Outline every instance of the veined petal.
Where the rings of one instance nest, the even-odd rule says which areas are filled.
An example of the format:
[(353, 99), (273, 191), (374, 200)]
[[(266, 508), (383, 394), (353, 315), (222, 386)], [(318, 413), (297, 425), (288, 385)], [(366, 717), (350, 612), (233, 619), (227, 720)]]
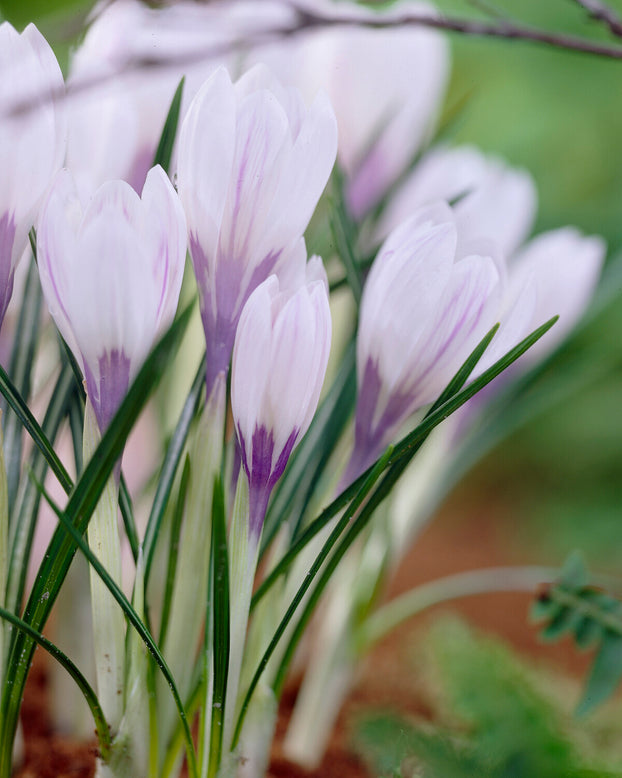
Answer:
[(279, 289), (277, 277), (271, 276), (252, 293), (243, 310), (238, 327), (233, 354), (233, 366), (231, 386), (231, 402), (236, 425), (241, 433), (250, 456), (251, 439), (255, 428), (263, 422), (262, 411), (270, 367), (270, 360), (272, 352), (272, 302)]
[(193, 258), (201, 292), (205, 293), (205, 286), (202, 282), (206, 272), (212, 278), (220, 228), (226, 204), (226, 197), (232, 173), (235, 146), (236, 104), (234, 89), (228, 74), (224, 68), (219, 68), (205, 83), (194, 99), (182, 124), (180, 133), (177, 182), (180, 197), (186, 214), (192, 247), (193, 240), (201, 246), (202, 252), (210, 267), (201, 267), (194, 251)]
[(331, 105), (325, 93), (320, 93), (303, 121), (299, 132), (284, 164), (271, 207), (268, 222), (270, 229), (265, 238), (266, 246), (263, 251), (267, 250), (269, 245), (281, 245), (290, 241), (292, 237), (304, 232), (327, 181), (335, 161), (337, 148), (337, 122)]
[(599, 279), (606, 251), (606, 245), (599, 236), (583, 236), (576, 228), (566, 227), (539, 235), (527, 244), (515, 257), (510, 267), (510, 282), (513, 287), (524, 285), (526, 277), (532, 277), (536, 290), (536, 302), (532, 328), (537, 327), (556, 314), (560, 319), (548, 334), (526, 353), (527, 360), (532, 361), (542, 358), (562, 340), (575, 325), (589, 304)]
[(182, 283), (187, 245), (185, 217), (181, 203), (166, 174), (159, 165), (149, 170), (142, 194), (142, 198), (146, 214), (146, 221), (153, 227), (143, 236), (146, 242), (152, 242), (148, 251), (153, 261), (151, 269), (156, 289), (161, 289), (161, 296), (156, 315), (159, 332), (169, 326), (173, 319), (176, 310)]

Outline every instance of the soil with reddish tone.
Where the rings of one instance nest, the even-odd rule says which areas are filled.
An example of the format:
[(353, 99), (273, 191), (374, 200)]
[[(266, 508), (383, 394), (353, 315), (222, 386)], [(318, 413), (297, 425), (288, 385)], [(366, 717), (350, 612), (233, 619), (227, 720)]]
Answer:
[[(293, 765), (283, 756), (281, 743), (295, 698), (294, 690), (285, 693), (282, 703), (269, 774), (270, 778), (369, 778), (364, 765), (349, 747), (350, 723), (360, 711), (383, 708), (428, 718), (432, 715), (420, 690), (413, 653), (414, 632), (425, 627), (426, 622), (443, 612), (459, 613), (481, 629), (500, 636), (519, 651), (571, 675), (584, 674), (589, 664), (589, 656), (577, 653), (569, 641), (552, 645), (539, 643), (536, 630), (527, 622), (531, 595), (511, 593), (477, 596), (434, 608), (395, 631), (374, 649), (362, 664), (356, 684), (339, 717), (326, 754), (319, 768), (311, 773)], [(498, 507), (488, 504), (484, 514), (480, 505), (468, 504), (468, 494), (455, 495), (438, 517), (428, 526), (401, 565), (390, 587), (389, 596), (394, 596), (420, 583), (456, 572), (505, 564), (543, 564), (552, 560), (536, 558), (520, 536), (520, 528), (512, 523), (502, 501)], [(45, 671), (41, 661), (35, 663), (25, 699), (23, 713), (25, 756), (15, 778), (90, 778), (94, 771), (94, 745), (77, 744), (53, 734), (46, 713)]]

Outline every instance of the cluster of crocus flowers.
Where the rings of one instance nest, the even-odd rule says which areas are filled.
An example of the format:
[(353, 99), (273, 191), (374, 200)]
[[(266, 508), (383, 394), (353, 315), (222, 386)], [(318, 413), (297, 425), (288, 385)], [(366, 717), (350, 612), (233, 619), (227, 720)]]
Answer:
[[(105, 7), (73, 61), (68, 168), (53, 177), (62, 163), (64, 136), (54, 97), (63, 87), (57, 64), (34, 27), (19, 36), (7, 25), (0, 28), (11, 58), (23, 46), (28, 98), (40, 96), (28, 112), (6, 110), (5, 167), (10, 190), (0, 220), (0, 323), (8, 301), (16, 258), (26, 245), (28, 230), (37, 222), (37, 260), (43, 292), (55, 324), (79, 363), (99, 431), (104, 434), (157, 337), (174, 321), (188, 246), (194, 270), (206, 347), (206, 400), (187, 439), (188, 461), (174, 514), (180, 538), (168, 569), (166, 604), (150, 624), (161, 618), (160, 649), (184, 700), (191, 699), (198, 672), (193, 660), (202, 645), (204, 720), (224, 702), (223, 749), (234, 743), (233, 724), (240, 706), (246, 631), (263, 526), (271, 495), (293, 452), (310, 427), (324, 384), (332, 333), (327, 277), (320, 257), (308, 259), (304, 235), (337, 159), (345, 177), (344, 202), (355, 221), (366, 219), (367, 235), (384, 241), (364, 282), (357, 338), (358, 397), (354, 425), (354, 448), (341, 483), (350, 483), (377, 459), (411, 416), (435, 400), (476, 345), (498, 320), (502, 325), (479, 371), (565, 305), (565, 329), (574, 323), (592, 293), (604, 250), (602, 243), (568, 228), (525, 242), (533, 223), (536, 199), (531, 177), (470, 149), (437, 148), (425, 154), (374, 223), (373, 211), (427, 142), (447, 77), (447, 44), (437, 33), (412, 27), (388, 30), (358, 29), (348, 23), (310, 32), (291, 49), (289, 39), (251, 49), (246, 60), (270, 62), (282, 81), (260, 62), (238, 79), (213, 58), (192, 68), (193, 83), (185, 94), (171, 176), (151, 164), (167, 108), (182, 71), (172, 66), (183, 29), (182, 57), (231, 43), (240, 33), (287, 21), (298, 5), (238, 2), (154, 10), (128, 0)], [(225, 558), (230, 583), (228, 687), (217, 702), (209, 673), (218, 665), (209, 638), (217, 574), (210, 509), (217, 502), (219, 477), (233, 470), (234, 501), (223, 499)], [(114, 738), (133, 729), (131, 716), (124, 719), (133, 681), (124, 616), (117, 611), (116, 683), (103, 707)], [(173, 702), (155, 684), (157, 704), (140, 711), (161, 737), (148, 769), (157, 772), (164, 760), (171, 775), (176, 757), (164, 752), (176, 738)], [(148, 57), (152, 40), (158, 56), (172, 58), (160, 81), (142, 73), (124, 73)], [(115, 776), (147, 772), (144, 741), (140, 768), (118, 740), (123, 766)], [(118, 539), (117, 492), (108, 501), (109, 535)], [(11, 145), (21, 141), (19, 161), (29, 156), (27, 171), (12, 167)], [(214, 23), (207, 34), (192, 25), (200, 18)], [(8, 78), (0, 102), (13, 105)], [(141, 608), (152, 593), (145, 588), (136, 599)], [(85, 86), (91, 78), (103, 88), (89, 93)], [(407, 10), (430, 12), (426, 6), (402, 4)], [(233, 425), (226, 424), (228, 391)], [(208, 737), (200, 749), (207, 755), (212, 742)], [(15, 181), (25, 179), (24, 200)], [(106, 687), (107, 663), (98, 681)], [(135, 567), (143, 574), (139, 547)], [(212, 763), (201, 774), (217, 774)], [(248, 16), (259, 7), (259, 22)], [(169, 491), (178, 487), (173, 472)]]

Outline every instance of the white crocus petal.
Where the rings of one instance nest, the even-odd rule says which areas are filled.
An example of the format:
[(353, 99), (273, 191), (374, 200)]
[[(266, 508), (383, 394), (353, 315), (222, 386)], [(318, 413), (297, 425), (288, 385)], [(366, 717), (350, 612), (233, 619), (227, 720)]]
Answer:
[[(307, 430), (316, 409), (326, 369), (330, 347), (331, 327), (327, 291), (323, 278), (311, 280), (294, 290), (280, 288), (277, 276), (271, 276), (250, 295), (240, 318), (234, 346), (231, 387), (232, 411), (241, 448), (242, 462), (249, 481), (250, 532), (258, 537), (271, 491), (284, 469), (294, 447)], [(310, 274), (318, 277), (317, 259), (311, 263)]]
[(532, 330), (555, 315), (559, 315), (559, 320), (551, 330), (525, 354), (530, 362), (542, 358), (562, 340), (575, 325), (589, 304), (600, 276), (606, 251), (605, 242), (598, 236), (583, 236), (576, 228), (566, 227), (539, 235), (527, 244), (514, 258), (510, 268), (511, 283), (520, 287), (527, 276), (532, 277), (536, 290), (536, 301)]
[(243, 310), (238, 327), (234, 356), (234, 365), (240, 365), (236, 370), (236, 380), (231, 382), (231, 402), (236, 423), (245, 443), (248, 457), (251, 456), (252, 435), (262, 412), (263, 400), (270, 370), (270, 359), (272, 348), (272, 301), (279, 288), (276, 276), (271, 276), (252, 293)]
[(494, 240), (505, 256), (511, 255), (525, 239), (532, 228), (537, 206), (537, 196), (534, 181), (526, 171), (511, 167), (493, 155), (485, 155), (476, 148), (467, 146), (450, 149), (440, 146), (425, 154), (413, 171), (390, 199), (377, 227), (376, 239), (380, 240), (423, 204), (440, 198), (455, 203), (454, 210), (462, 241), (483, 237)]
[[(164, 171), (159, 165), (149, 171), (142, 193), (146, 222), (157, 227), (148, 231), (145, 239), (150, 244), (146, 254), (152, 259), (151, 272), (156, 288), (161, 290), (161, 301), (157, 311), (157, 332), (161, 332), (162, 326), (171, 322), (176, 310), (182, 282), (184, 267), (183, 263), (171, 261), (171, 257), (185, 256), (187, 241), (183, 208), (179, 198), (170, 198), (170, 182)], [(169, 243), (172, 248), (170, 256), (168, 248)]]
[(182, 125), (178, 177), (179, 190), (188, 220), (191, 254), (197, 279), (207, 347), (207, 382), (208, 392), (217, 375), (227, 371), (238, 321), (243, 307), (253, 290), (273, 272), (289, 287), (301, 283), (304, 264), (302, 235), (329, 176), (336, 152), (334, 115), (325, 98), (319, 97), (307, 112), (299, 94), (278, 84), (265, 68), (257, 67), (248, 73), (234, 86), (224, 68), (216, 72), (195, 98)]
[(36, 224), (40, 201), (54, 175), (61, 165), (66, 141), (64, 113), (62, 102), (63, 80), (60, 69), (52, 51), (40, 32), (31, 23), (20, 36), (7, 21), (0, 25), (0, 168), (2, 172), (2, 182), (0, 186), (0, 326), (4, 317), (12, 293), (15, 268), (27, 245), (29, 230)]
[[(190, 232), (190, 241), (201, 247), (209, 264), (209, 275), (213, 277), (219, 230), (226, 205), (226, 196), (232, 176), (235, 145), (236, 113), (235, 95), (229, 75), (224, 68), (219, 68), (205, 83), (197, 95), (181, 126), (178, 165), (178, 190), (186, 215)], [(199, 286), (203, 288), (202, 278), (198, 277)], [(193, 253), (193, 260), (197, 271), (197, 261)]]
[(172, 321), (180, 289), (185, 257), (185, 220), (176, 194), (162, 170), (156, 167), (147, 177), (143, 200), (125, 181), (111, 181), (98, 188), (83, 211), (72, 176), (65, 170), (59, 174), (44, 203), (38, 235), (38, 249), (41, 283), (51, 314), (83, 369), (89, 394), (102, 430), (106, 427), (158, 335)]

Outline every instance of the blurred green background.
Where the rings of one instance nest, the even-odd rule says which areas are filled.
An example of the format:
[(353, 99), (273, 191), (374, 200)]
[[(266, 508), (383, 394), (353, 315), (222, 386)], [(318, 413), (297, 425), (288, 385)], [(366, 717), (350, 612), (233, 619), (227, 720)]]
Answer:
[[(528, 168), (537, 182), (541, 200), (536, 231), (573, 223), (588, 233), (600, 233), (608, 242), (610, 260), (622, 251), (622, 62), (519, 41), (484, 39), (452, 34), (453, 67), (447, 107), (462, 106), (451, 133), (454, 143), (473, 143), (504, 156), (510, 163)], [(541, 388), (554, 392), (558, 376), (570, 375), (575, 386), (570, 396), (561, 396), (505, 441), (477, 469), (474, 480), (478, 488), (502, 495), (518, 536), (539, 549), (548, 561), (560, 561), (572, 547), (583, 547), (592, 566), (615, 567), (622, 542), (622, 384), (622, 297), (619, 292), (610, 306), (568, 343), (547, 368)], [(63, 65), (67, 62), (68, 53), (93, 3), (83, 0), (3, 0), (0, 11), (19, 28), (33, 19), (56, 47)], [(536, 26), (602, 40), (613, 40), (601, 24), (590, 19), (575, 0), (493, 0), (496, 13)], [(438, 0), (437, 5), (446, 13), (462, 17), (487, 18), (478, 3), (465, 0)], [(622, 13), (622, 0), (610, 0), (610, 6)]]

